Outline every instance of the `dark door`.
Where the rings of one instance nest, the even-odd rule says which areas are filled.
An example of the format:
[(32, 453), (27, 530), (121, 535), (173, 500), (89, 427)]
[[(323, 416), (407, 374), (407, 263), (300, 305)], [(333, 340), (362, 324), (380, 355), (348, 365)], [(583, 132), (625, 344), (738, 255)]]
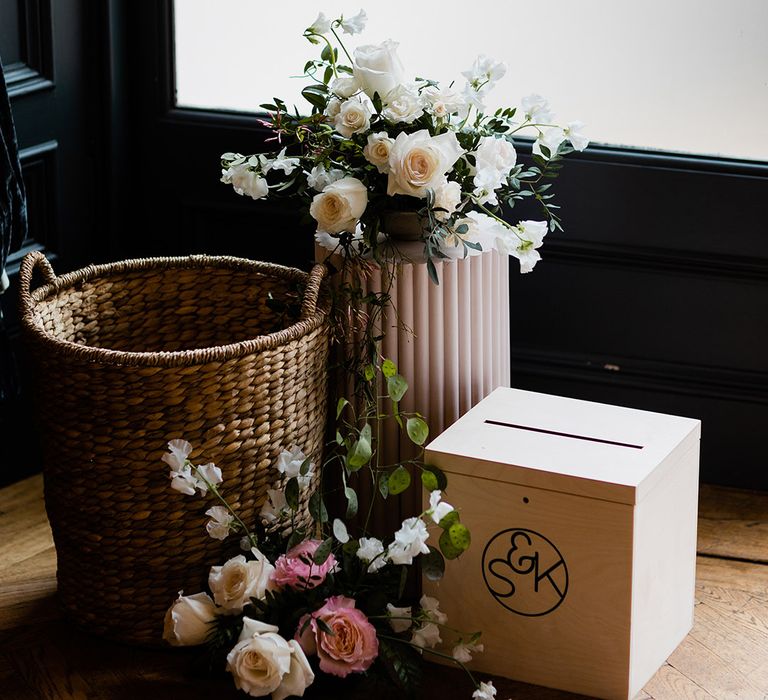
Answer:
[(78, 0), (6, 0), (0, 3), (0, 51), (18, 138), (23, 176), (28, 199), (29, 232), (20, 249), (12, 253), (7, 270), (12, 284), (0, 300), (20, 377), (5, 382), (21, 388), (0, 403), (0, 484), (20, 477), (37, 469), (34, 430), (26, 402), (23, 349), (19, 345), (17, 310), (17, 276), (19, 263), (26, 251), (43, 250), (59, 272), (105, 257), (108, 244), (105, 220), (109, 198), (104, 171), (109, 158), (105, 145), (108, 106), (104, 51), (109, 44), (107, 3)]

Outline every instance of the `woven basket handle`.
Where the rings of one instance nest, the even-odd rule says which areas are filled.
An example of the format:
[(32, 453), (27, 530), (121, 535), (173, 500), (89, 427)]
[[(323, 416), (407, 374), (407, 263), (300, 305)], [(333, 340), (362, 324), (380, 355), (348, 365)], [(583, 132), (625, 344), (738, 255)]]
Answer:
[(33, 302), (31, 295), (32, 287), (32, 281), (35, 270), (39, 268), (46, 284), (53, 284), (57, 278), (52, 267), (42, 252), (38, 251), (32, 251), (24, 257), (20, 266), (19, 274), (20, 296), (21, 300), (22, 312), (29, 310), (32, 306)]
[(304, 320), (314, 315), (316, 311), (321, 285), (328, 271), (326, 266), (322, 264), (315, 264), (312, 269), (309, 275), (305, 290), (301, 313), (301, 319)]

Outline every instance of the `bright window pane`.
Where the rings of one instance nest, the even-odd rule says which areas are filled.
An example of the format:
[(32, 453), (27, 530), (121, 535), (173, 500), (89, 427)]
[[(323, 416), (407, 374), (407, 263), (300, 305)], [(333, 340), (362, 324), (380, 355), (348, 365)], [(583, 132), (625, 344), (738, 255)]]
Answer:
[[(646, 0), (642, 2), (603, 0), (535, 2), (476, 0), (470, 3), (441, 0), (380, 3), (365, 8), (370, 20), (362, 36), (349, 38), (348, 47), (390, 39), (400, 41), (400, 54), (409, 74), (463, 84), (460, 74), (481, 51), (508, 63), (508, 72), (491, 95), (496, 105), (518, 104), (521, 97), (536, 91), (549, 99), (560, 122), (581, 119), (593, 141), (617, 145), (768, 160), (768, 43), (768, 2), (764, 0)], [(315, 19), (319, 6), (316, 2), (267, 3), (260, 0), (175, 0), (177, 100), (179, 106), (257, 112), (258, 105), (276, 95), (305, 108), (299, 93), (305, 81), (288, 77), (300, 74), (306, 60), (316, 57), (318, 50), (301, 37), (303, 29)], [(349, 15), (358, 12), (358, 5), (341, 8)], [(329, 17), (335, 7), (324, 6)]]

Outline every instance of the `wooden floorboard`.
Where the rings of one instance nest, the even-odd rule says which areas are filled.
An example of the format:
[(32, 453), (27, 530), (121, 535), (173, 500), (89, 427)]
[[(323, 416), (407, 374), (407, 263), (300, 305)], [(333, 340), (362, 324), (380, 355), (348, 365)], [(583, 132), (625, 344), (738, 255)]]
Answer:
[[(43, 506), (40, 476), (0, 491), (0, 699), (7, 700), (95, 699), (100, 700), (192, 700), (241, 698), (228, 677), (213, 679), (203, 676), (196, 650), (144, 650), (106, 642), (87, 636), (62, 619), (55, 598), (55, 554)], [(635, 700), (728, 699), (767, 700), (768, 692), (768, 495), (704, 486), (701, 490), (694, 629)], [(472, 690), (466, 677), (454, 669), (427, 665), (426, 676), (430, 690), (424, 698), (470, 699)], [(497, 678), (499, 700), (576, 700), (579, 696)], [(358, 690), (356, 685), (315, 687), (305, 696), (310, 700), (341, 697), (396, 700), (390, 691)]]

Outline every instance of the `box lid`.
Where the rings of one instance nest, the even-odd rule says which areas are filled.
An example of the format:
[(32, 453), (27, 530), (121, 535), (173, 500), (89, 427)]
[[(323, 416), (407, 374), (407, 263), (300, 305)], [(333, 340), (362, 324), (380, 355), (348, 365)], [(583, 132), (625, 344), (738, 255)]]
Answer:
[(692, 419), (507, 388), (498, 388), (428, 445), (426, 459), (448, 472), (525, 485), (630, 504), (638, 502), (686, 452), (697, 446), (700, 435), (700, 421)]

